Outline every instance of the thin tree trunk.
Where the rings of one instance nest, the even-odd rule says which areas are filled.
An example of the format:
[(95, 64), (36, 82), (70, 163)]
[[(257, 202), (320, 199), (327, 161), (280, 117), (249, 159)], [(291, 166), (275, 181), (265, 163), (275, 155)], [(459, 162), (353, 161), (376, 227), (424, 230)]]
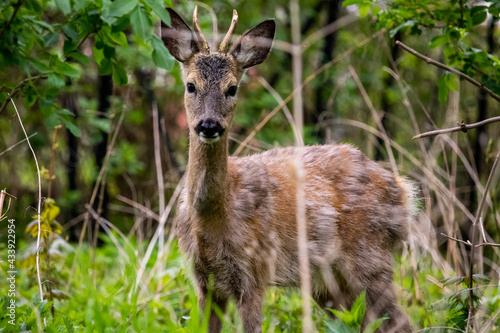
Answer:
[[(77, 177), (78, 173), (78, 139), (68, 130), (66, 130), (67, 146), (67, 160), (66, 167), (68, 183), (68, 191), (71, 193), (78, 191)], [(68, 92), (64, 97), (62, 103), (63, 107), (69, 110), (75, 115), (75, 119), (78, 118), (78, 109), (75, 101), (75, 97), (73, 93)], [(77, 226), (72, 226), (69, 232), (70, 242), (78, 242), (79, 232)], [(70, 218), (76, 217), (79, 213), (76, 204), (70, 205), (68, 214)], [(67, 79), (66, 86), (71, 86), (72, 83), (70, 79)]]
[[(392, 112), (392, 104), (389, 100), (387, 89), (391, 89), (395, 82), (394, 77), (387, 72), (383, 82), (383, 86), (384, 90), (382, 94), (381, 103), (382, 111), (383, 111), (381, 119), (382, 126), (386, 129), (387, 134), (390, 136), (391, 132), (389, 125), (388, 127), (387, 115)], [(391, 52), (391, 57), (395, 62), (399, 55), (399, 47), (393, 41), (397, 40), (401, 41), (402, 37), (400, 32), (398, 31), (395, 36), (391, 39), (392, 43)], [(381, 138), (377, 138), (378, 143), (374, 158), (376, 160), (383, 160), (384, 156), (383, 154), (384, 140)]]
[[(98, 90), (99, 88), (98, 97), (98, 118), (106, 118), (110, 107), (110, 101), (113, 89), (112, 75), (103, 75), (98, 77)], [(95, 202), (94, 200), (93, 208), (99, 215), (105, 219), (108, 219), (108, 207), (109, 197), (106, 183), (104, 180), (100, 183)], [(94, 152), (97, 169), (100, 170), (103, 166), (103, 162), (106, 154), (108, 143), (108, 133), (104, 131), (101, 131), (102, 140), (94, 147)], [(95, 226), (94, 235), (89, 234), (89, 239), (94, 239), (94, 246), (97, 245), (97, 234), (99, 231), (99, 223), (95, 220)]]
[[(306, 117), (306, 121), (312, 124), (316, 124), (320, 121), (321, 115), (326, 109), (326, 103), (327, 97), (330, 93), (333, 85), (332, 80), (329, 78), (317, 86), (314, 96), (316, 97), (314, 110), (311, 112), (309, 117)], [(327, 35), (324, 39), (321, 62), (319, 66), (321, 66), (329, 62), (333, 59), (333, 54), (335, 47), (337, 32)], [(341, 8), (342, 0), (334, 0), (332, 1), (320, 1), (327, 8), (328, 16), (325, 26), (334, 22), (338, 19)], [(325, 138), (325, 126), (320, 126), (318, 131), (314, 133), (319, 141), (324, 142)]]

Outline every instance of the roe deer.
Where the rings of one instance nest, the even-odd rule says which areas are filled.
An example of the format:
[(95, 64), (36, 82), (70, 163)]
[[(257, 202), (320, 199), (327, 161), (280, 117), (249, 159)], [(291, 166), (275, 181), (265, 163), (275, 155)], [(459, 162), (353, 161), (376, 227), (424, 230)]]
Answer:
[[(170, 7), (171, 26), (162, 23), (162, 39), (172, 55), (180, 62), (186, 90), (184, 100), (189, 128), (189, 150), (186, 185), (179, 199), (177, 210), (179, 249), (194, 267), (194, 279), (201, 309), (205, 307), (208, 293), (212, 295), (211, 301), (223, 311), (229, 299), (234, 299), (243, 322), (245, 332), (261, 332), (263, 298), (268, 285), (300, 287), (297, 235), (295, 158), (303, 160), (305, 201), (301, 203), (306, 210), (307, 244), (313, 298), (323, 308), (349, 307), (362, 290), (366, 290), (367, 314), (364, 325), (376, 317), (389, 316), (379, 330), (385, 332), (411, 332), (409, 321), (398, 305), (393, 285), (393, 250), (406, 239), (412, 214), (413, 200), (411, 185), (370, 160), (357, 149), (344, 144), (304, 147), (277, 148), (260, 154), (238, 158), (228, 156), (228, 138), (236, 103), (237, 89), (245, 69), (263, 62), (269, 56), (275, 32), (274, 19), (266, 20), (242, 35), (229, 50), (229, 46), (238, 16), (234, 10), (231, 26), (218, 51), (212, 52), (199, 27), (196, 8), (193, 15), (194, 32)], [(219, 332), (223, 323), (213, 310), (209, 320), (209, 332)]]

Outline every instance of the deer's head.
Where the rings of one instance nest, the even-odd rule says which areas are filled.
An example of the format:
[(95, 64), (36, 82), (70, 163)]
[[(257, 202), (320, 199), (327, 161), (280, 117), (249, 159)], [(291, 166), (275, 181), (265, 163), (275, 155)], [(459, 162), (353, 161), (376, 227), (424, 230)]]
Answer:
[(171, 18), (171, 26), (167, 26), (162, 21), (162, 39), (172, 55), (181, 63), (183, 79), (185, 86), (185, 101), (189, 130), (194, 131), (202, 142), (210, 144), (220, 140), (226, 131), (231, 125), (236, 102), (238, 86), (245, 69), (261, 63), (267, 58), (270, 52), (275, 32), (275, 23), (273, 19), (264, 21), (242, 35), (229, 50), (229, 46), (238, 18), (236, 11), (234, 11), (230, 29), (220, 45), (218, 52), (211, 52), (209, 45), (199, 27), (197, 16), (197, 7), (194, 11), (193, 20), (195, 31), (192, 31), (179, 15), (174, 10), (167, 8)]

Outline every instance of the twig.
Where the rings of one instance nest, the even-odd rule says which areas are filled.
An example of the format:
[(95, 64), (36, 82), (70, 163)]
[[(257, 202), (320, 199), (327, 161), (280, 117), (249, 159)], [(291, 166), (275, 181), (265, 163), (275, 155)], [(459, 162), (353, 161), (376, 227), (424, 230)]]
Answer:
[[(11, 101), (26, 139), (26, 140), (31, 151), (36, 165), (38, 180), (38, 194), (37, 217), (38, 228), (37, 239), (36, 264), (36, 268), (39, 290), (40, 295), (40, 299), (43, 303), (43, 294), (41, 278), (40, 267), (39, 263), (40, 257), (40, 242), (41, 234), (40, 236), (41, 222), (41, 179), (40, 170), (37, 158), (35, 153), (32, 147), (21, 118), (17, 108), (15, 104), (10, 95), (9, 95), (7, 100)], [(44, 324), (46, 327), (46, 319), (44, 316)]]
[[(10, 208), (10, 206), (12, 198), (17, 199), (16, 197), (10, 194), (5, 190), (7, 189), (4, 189), (0, 191), (0, 220), (2, 220), (6, 215)], [(3, 207), (4, 201), (6, 196), (7, 196), (9, 200), (5, 214), (1, 213), (3, 212)]]
[(155, 214), (153, 211), (146, 207), (132, 200), (121, 195), (117, 195), (116, 198), (121, 201), (128, 204), (137, 209), (143, 212), (148, 216), (156, 220), (157, 221), (161, 220), (160, 219), (159, 215)]
[(21, 81), (12, 89), (10, 93), (7, 93), (8, 96), (5, 101), (0, 108), (0, 113), (4, 110), (10, 100), (15, 97), (15, 96), (20, 89), (22, 85), (30, 81), (34, 82), (38, 80), (39, 79), (44, 79), (48, 77), (46, 74), (42, 74), (44, 75), (39, 75), (31, 77), (26, 78)]
[(472, 245), (469, 240), (468, 242), (467, 240), (467, 242), (453, 237), (449, 236), (444, 233), (441, 233), (441, 235), (449, 239), (463, 244), (467, 246), (472, 246)]
[(89, 32), (77, 43), (76, 47), (77, 51), (79, 48), (84, 42), (88, 37), (90, 34), (90, 32)]
[(485, 86), (476, 80), (465, 74), (457, 70), (447, 66), (428, 57), (423, 55), (415, 50), (409, 47), (400, 41), (397, 41), (394, 43), (406, 51), (422, 59), (428, 63), (443, 69), (461, 77), (468, 81), (474, 85), (488, 93), (492, 97), (500, 103), (500, 96), (496, 94)]
[[(164, 182), (161, 159), (160, 137), (159, 130), (159, 123), (158, 106), (156, 101), (152, 101), (152, 106), (153, 131), (154, 143), (154, 153), (156, 169), (158, 188), (158, 195), (159, 211), (158, 215), (162, 216), (165, 209), (165, 195)], [(164, 231), (163, 227), (160, 231), (159, 239), (158, 260), (162, 260), (161, 259), (163, 253), (164, 239)]]
[(485, 186), (485, 192), (479, 204), (478, 209), (475, 220), (473, 221), (472, 240), (472, 246), (470, 254), (469, 273), (469, 284), (470, 292), (469, 296), (470, 300), (470, 308), (469, 315), (467, 321), (467, 328), (469, 327), (470, 319), (474, 314), (473, 291), (472, 289), (473, 285), (473, 274), (474, 258), (476, 246), (475, 242), (477, 231), (477, 224), (481, 223), (480, 219), (484, 208), (489, 189), (491, 185), (494, 175), (499, 163), (500, 157), (500, 150), (496, 156), (494, 163), (489, 174), (487, 182)]
[[(0, 156), (4, 155), (3, 154), (8, 152), (9, 151), (10, 151), (17, 146), (27, 140), (27, 138), (24, 138), (24, 139), (20, 141), (6, 149), (2, 152), (1, 151)], [(31, 134), (28, 138), (28, 139), (38, 134), (36, 131), (35, 133)]]
[[(284, 114), (290, 125), (294, 134), (296, 142), (300, 145), (298, 146), (303, 146), (304, 144), (302, 136), (300, 132), (298, 131), (296, 126), (292, 115), (286, 104), (283, 106), (283, 110)], [(268, 91), (275, 98), (278, 103), (279, 104), (283, 103), (283, 100), (279, 94), (262, 76), (258, 76), (258, 80)]]
[(306, 38), (301, 42), (301, 47), (304, 52), (308, 48), (314, 43), (324, 38), (329, 35), (334, 33), (338, 30), (359, 20), (359, 13), (351, 13), (353, 14), (346, 15), (340, 18), (318, 30), (313, 33)]
[(49, 181), (48, 186), (47, 197), (50, 198), (51, 196), (51, 192), (53, 176), (53, 164), (55, 157), (55, 150), (57, 146), (56, 141), (57, 137), (57, 133), (61, 125), (57, 125), (54, 129), (54, 131), (52, 141), (51, 153), (49, 171)]
[(476, 247), (489, 246), (496, 247), (500, 247), (500, 244), (494, 243), (484, 242), (486, 243), (482, 243), (475, 246)]
[(486, 119), (476, 123), (470, 124), (466, 124), (462, 121), (461, 123), (458, 123), (459, 126), (451, 128), (445, 129), (435, 130), (427, 132), (422, 133), (415, 136), (411, 139), (418, 139), (429, 136), (442, 134), (454, 132), (462, 131), (465, 133), (469, 129), (476, 128), (494, 122), (500, 121), (500, 116), (496, 116), (498, 117), (494, 117)]
[(353, 67), (349, 64), (349, 69), (350, 73), (362, 95), (362, 96), (370, 111), (380, 132), (383, 134), (383, 138), (384, 142), (394, 174), (399, 177), (399, 174), (397, 166), (390, 142), (389, 142), (387, 133), (383, 124), (380, 116), (375, 109), (367, 93), (356, 72)]

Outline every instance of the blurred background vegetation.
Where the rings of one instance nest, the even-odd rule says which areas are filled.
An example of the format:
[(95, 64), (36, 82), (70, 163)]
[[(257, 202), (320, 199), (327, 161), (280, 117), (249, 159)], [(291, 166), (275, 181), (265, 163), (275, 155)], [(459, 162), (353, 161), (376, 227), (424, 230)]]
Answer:
[[(244, 75), (229, 150), (243, 156), (273, 147), (295, 145), (290, 116), (292, 101), (283, 111), (276, 106), (293, 92), (291, 13), (289, 1), (222, 1), (98, 0), (19, 0), (0, 2), (0, 187), (16, 198), (6, 196), (0, 228), (2, 259), (7, 250), (7, 218), (16, 222), (19, 307), (18, 328), (40, 330), (44, 316), (55, 329), (99, 331), (199, 330), (193, 292), (180, 266), (172, 224), (179, 183), (187, 163), (187, 125), (182, 102), (184, 90), (179, 67), (160, 41), (160, 21), (171, 22), (164, 6), (173, 7), (190, 24), (194, 6), (199, 5), (201, 27), (210, 41), (215, 23), (223, 37), (235, 8), (239, 14), (238, 34), (272, 16), (277, 22), (276, 43), (268, 60)], [(472, 241), (473, 222), (499, 148), (499, 123), (460, 132), (411, 140), (414, 135), (430, 130), (457, 126), (457, 122), (472, 123), (499, 115), (499, 103), (483, 90), (398, 48), (396, 40), (479, 81), (496, 95), (500, 94), (500, 62), (497, 57), (499, 2), (427, 1), (312, 0), (299, 2), (303, 98), (303, 137), (306, 144), (348, 142), (360, 148), (368, 157), (407, 176), (419, 186), (421, 215), (416, 223), (414, 244), (398, 258), (398, 293), (416, 328), (446, 326), (465, 331), (471, 303), (481, 310), (475, 327), (485, 332), (499, 330), (500, 306), (498, 287), (500, 248), (491, 245), (476, 248), (474, 285), (470, 279), (470, 246), (440, 235), (476, 242), (500, 243), (499, 172), (494, 173), (482, 217), (483, 228)], [(272, 290), (267, 299), (265, 331), (299, 331), (301, 310), (298, 292)], [(26, 139), (10, 98), (16, 105), (40, 168), (42, 197), (41, 266), (45, 302), (40, 302), (35, 268), (38, 192), (38, 174), (31, 150)], [(314, 314), (317, 329), (329, 330), (325, 316), (316, 308)], [(240, 328), (233, 308), (224, 327), (229, 332)], [(258, 125), (258, 131), (246, 146), (239, 147)], [(7, 268), (2, 266), (2, 297), (4, 285)], [(154, 127), (159, 128), (159, 145), (154, 139)], [(3, 330), (8, 332), (7, 317), (2, 317)], [(166, 219), (159, 217), (168, 204)], [(155, 156), (162, 162), (158, 170)]]

